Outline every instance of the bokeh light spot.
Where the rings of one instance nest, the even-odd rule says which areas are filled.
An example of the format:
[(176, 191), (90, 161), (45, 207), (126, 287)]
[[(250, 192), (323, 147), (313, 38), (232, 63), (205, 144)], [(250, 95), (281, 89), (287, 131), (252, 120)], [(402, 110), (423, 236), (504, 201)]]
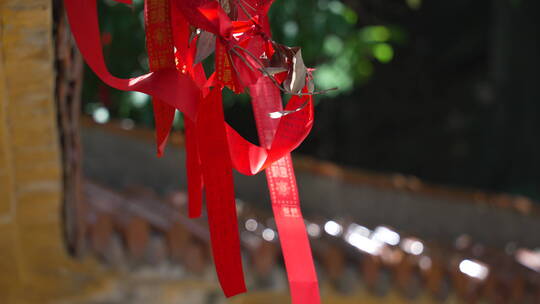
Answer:
[(393, 59), (394, 53), (393, 49), (389, 44), (385, 43), (379, 43), (373, 47), (373, 54), (376, 59), (382, 63), (387, 63), (391, 61)]
[(342, 39), (334, 35), (330, 35), (325, 38), (323, 46), (323, 51), (324, 49), (325, 54), (332, 56), (338, 56), (343, 50), (344, 45)]
[(98, 107), (92, 114), (94, 121), (100, 124), (103, 124), (108, 122), (110, 118), (110, 114), (107, 108), (103, 107)]
[(422, 0), (406, 0), (407, 5), (412, 9), (415, 10), (421, 9), (420, 8), (422, 4)]
[(389, 40), (391, 35), (390, 31), (387, 27), (383, 26), (368, 26), (363, 29), (360, 33), (362, 39), (367, 42), (385, 42)]
[(143, 93), (142, 93), (134, 91), (132, 92), (130, 92), (130, 99), (133, 106), (137, 108), (141, 108), (145, 106), (150, 100), (149, 96)]
[(345, 6), (339, 1), (330, 1), (328, 4), (328, 6), (329, 10), (335, 14), (340, 15), (342, 14), (345, 8)]
[(299, 27), (298, 29), (298, 24), (294, 21), (288, 21), (284, 23), (283, 27), (283, 31), (286, 36), (290, 38), (295, 38), (298, 33)]

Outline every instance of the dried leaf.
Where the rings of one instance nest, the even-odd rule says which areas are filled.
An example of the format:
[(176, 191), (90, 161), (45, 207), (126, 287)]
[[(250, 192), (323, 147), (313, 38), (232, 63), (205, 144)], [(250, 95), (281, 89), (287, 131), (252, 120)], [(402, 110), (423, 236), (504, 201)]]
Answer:
[(268, 74), (273, 76), (280, 73), (288, 71), (286, 70), (288, 69), (281, 67), (266, 67), (268, 68), (264, 68), (265, 72)]
[(270, 118), (275, 119), (280, 118), (284, 116), (298, 112), (303, 109), (307, 106), (309, 102), (306, 102), (304, 103), (295, 109), (293, 110), (286, 110), (274, 112), (272, 112), (268, 114)]
[(274, 54), (270, 60), (270, 66), (275, 67), (283, 67), (288, 69), (293, 55), (294, 57), (294, 52), (289, 47), (273, 42), (274, 52), (275, 50)]
[(210, 33), (211, 32), (202, 31), (199, 36), (197, 42), (197, 50), (194, 63), (196, 64), (203, 61), (205, 59), (212, 54), (215, 50), (215, 43), (216, 43), (215, 39), (216, 39), (214, 34)]
[(287, 78), (284, 82), (284, 87), (287, 92), (294, 94), (299, 94), (304, 87), (306, 83), (307, 68), (306, 67), (303, 60), (300, 49), (298, 49), (296, 53), (292, 58), (292, 67), (289, 68), (289, 74)]

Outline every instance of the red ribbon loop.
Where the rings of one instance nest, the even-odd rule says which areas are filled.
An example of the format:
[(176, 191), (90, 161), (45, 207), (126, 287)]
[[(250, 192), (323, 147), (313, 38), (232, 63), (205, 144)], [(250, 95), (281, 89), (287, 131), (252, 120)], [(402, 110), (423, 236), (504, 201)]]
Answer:
[[(65, 0), (66, 10), (74, 37), (81, 52), (87, 63), (102, 81), (115, 88), (121, 90), (142, 92), (162, 101), (179, 110), (189, 118), (195, 121), (198, 108), (198, 103), (201, 93), (200, 89), (204, 84), (196, 84), (188, 74), (181, 73), (175, 69), (165, 69), (143, 75), (135, 78), (123, 79), (115, 77), (107, 70), (102, 53), (97, 15), (96, 0)], [(246, 175), (254, 175), (268, 167), (272, 162), (281, 158), (299, 146), (309, 133), (313, 122), (313, 108), (311, 96), (298, 97), (302, 101), (286, 108), (292, 110), (307, 101), (308, 105), (301, 110), (283, 117), (279, 121), (280, 126), (273, 141), (281, 142), (268, 149), (260, 147), (249, 142), (239, 135), (233, 128), (228, 125), (226, 127), (234, 168)], [(296, 126), (293, 130), (284, 125), (292, 123)]]

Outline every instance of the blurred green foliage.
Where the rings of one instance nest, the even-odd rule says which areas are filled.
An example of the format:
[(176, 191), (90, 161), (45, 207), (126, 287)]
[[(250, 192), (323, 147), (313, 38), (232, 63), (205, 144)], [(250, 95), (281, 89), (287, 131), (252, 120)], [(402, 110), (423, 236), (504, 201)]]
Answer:
[(302, 1), (275, 2), (270, 15), (275, 39), (288, 45), (301, 46), (303, 50), (303, 56), (308, 65), (315, 66), (317, 70), (315, 76), (317, 85), (323, 89), (334, 87), (338, 87), (339, 91), (331, 92), (330, 96), (349, 91), (356, 85), (364, 83), (370, 78), (374, 70), (374, 62), (386, 63), (392, 61), (394, 54), (393, 44), (405, 42), (404, 34), (396, 28), (382, 25), (360, 27), (358, 14), (352, 9), (338, 0), (317, 0), (314, 5), (313, 1)]
[[(377, 63), (388, 63), (396, 56), (394, 46), (406, 42), (406, 35), (397, 27), (379, 25), (359, 27), (359, 16), (354, 10), (338, 0), (316, 0), (316, 2), (305, 0), (296, 1), (276, 1), (271, 10), (270, 15), (274, 39), (283, 44), (302, 47), (304, 59), (308, 66), (316, 68), (315, 76), (318, 89), (337, 87), (340, 89), (329, 93), (324, 97), (331, 97), (351, 90), (356, 86), (367, 82), (374, 72)], [(100, 23), (103, 36), (104, 52), (108, 66), (112, 73), (119, 77), (132, 77), (148, 71), (144, 31), (143, 0), (135, 0), (133, 6), (127, 6), (111, 0), (104, 0), (99, 2)], [(85, 82), (83, 92), (84, 111), (102, 123), (112, 117), (126, 120), (126, 126), (137, 124), (151, 126), (153, 122), (150, 98), (143, 94), (115, 90), (107, 87), (88, 69), (85, 74)], [(247, 96), (235, 96), (226, 93), (224, 100), (225, 105), (229, 106), (236, 102), (248, 101)], [(181, 127), (181, 120), (176, 120), (176, 127)], [(106, 110), (108, 115), (104, 116)]]

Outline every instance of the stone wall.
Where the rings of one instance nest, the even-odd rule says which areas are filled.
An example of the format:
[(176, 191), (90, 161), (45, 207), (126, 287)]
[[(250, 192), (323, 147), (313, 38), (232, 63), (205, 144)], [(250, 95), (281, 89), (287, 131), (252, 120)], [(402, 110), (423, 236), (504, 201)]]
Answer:
[[(503, 248), (511, 242), (515, 246), (536, 248), (540, 242), (540, 235), (531, 232), (540, 230), (540, 217), (536, 214), (519, 213), (513, 210), (475, 201), (473, 196), (464, 196), (432, 194), (426, 191), (409, 191), (405, 189), (378, 187), (368, 183), (358, 182), (349, 182), (340, 178), (315, 173), (297, 166), (296, 175), (304, 214), (308, 217), (316, 218), (320, 216), (338, 219), (347, 219), (372, 228), (381, 225), (386, 225), (421, 238), (451, 244), (461, 235), (468, 234), (477, 242), (490, 247)], [(146, 137), (129, 135), (138, 131), (115, 132), (113, 127), (99, 127), (87, 123), (82, 132), (84, 159), (83, 163), (85, 175), (93, 180), (117, 189), (135, 186), (146, 186), (164, 194), (172, 190), (185, 190), (186, 182), (184, 163), (185, 159), (183, 150), (170, 144), (163, 158), (156, 158), (153, 142)], [(264, 175), (246, 176), (235, 174), (236, 197), (254, 204), (257, 208), (269, 210), (270, 204)], [(299, 157), (295, 163), (298, 165), (303, 158)]]

